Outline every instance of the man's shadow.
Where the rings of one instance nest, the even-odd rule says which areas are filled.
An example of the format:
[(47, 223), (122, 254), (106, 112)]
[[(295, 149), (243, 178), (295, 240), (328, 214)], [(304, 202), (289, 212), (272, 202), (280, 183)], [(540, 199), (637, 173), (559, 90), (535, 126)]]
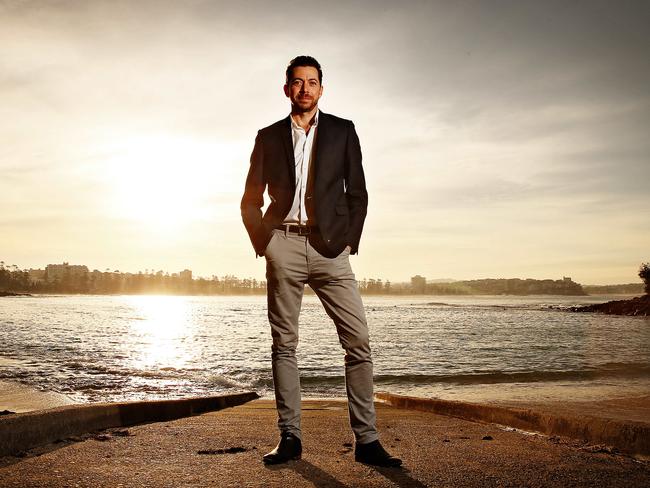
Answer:
[[(307, 461), (303, 460), (299, 460), (285, 465), (267, 466), (268, 469), (276, 470), (289, 468), (293, 470), (306, 480), (313, 484), (316, 488), (353, 488), (343, 483), (329, 473)], [(410, 476), (405, 468), (392, 468), (368, 466), (376, 471), (399, 487), (426, 488), (426, 485), (415, 479)]]
[(309, 462), (304, 460), (298, 460), (287, 464), (267, 466), (268, 469), (275, 470), (286, 469), (288, 468), (293, 470), (305, 479), (313, 484), (316, 488), (349, 488), (348, 485), (341, 482), (332, 475)]
[(428, 488), (427, 486), (418, 480), (413, 478), (408, 473), (410, 472), (405, 468), (372, 467), (383, 476), (391, 481), (396, 485), (400, 487)]

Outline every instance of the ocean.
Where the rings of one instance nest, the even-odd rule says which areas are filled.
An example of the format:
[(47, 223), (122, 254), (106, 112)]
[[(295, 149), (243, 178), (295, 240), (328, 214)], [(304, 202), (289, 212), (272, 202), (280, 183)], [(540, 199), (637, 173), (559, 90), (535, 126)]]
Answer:
[[(650, 392), (650, 318), (609, 316), (565, 311), (568, 306), (606, 301), (614, 297), (506, 296), (364, 296), (374, 362), (375, 390), (409, 395), (469, 400), (513, 400), (594, 399)], [(173, 398), (252, 390), (264, 397), (273, 397), (270, 355), (270, 333), (266, 315), (266, 299), (262, 296), (44, 296), (0, 298), (0, 379), (18, 382), (38, 390), (65, 394), (76, 402), (86, 402)], [(343, 353), (334, 327), (315, 296), (305, 296), (302, 307), (298, 356), (304, 398), (344, 397)]]

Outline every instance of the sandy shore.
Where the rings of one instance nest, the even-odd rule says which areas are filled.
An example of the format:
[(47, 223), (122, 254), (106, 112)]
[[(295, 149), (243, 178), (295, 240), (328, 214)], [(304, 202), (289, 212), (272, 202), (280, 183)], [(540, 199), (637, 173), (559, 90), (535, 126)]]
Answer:
[[(529, 384), (518, 390), (514, 388), (507, 389), (500, 385), (487, 385), (482, 389), (457, 387), (457, 394), (445, 394), (440, 397), (445, 399), (520, 408), (532, 408), (557, 414), (577, 416), (586, 415), (598, 417), (650, 423), (650, 386), (644, 383), (639, 386), (629, 388), (624, 391), (619, 387), (607, 388), (603, 387), (595, 388), (591, 386), (582, 388), (579, 385), (572, 389), (570, 399), (566, 388), (561, 389), (551, 386), (535, 386), (534, 391)], [(19, 413), (45, 409), (77, 403), (68, 397), (59, 393), (39, 391), (16, 382), (0, 381), (0, 412), (6, 410)], [(344, 398), (313, 398), (312, 401), (344, 401)], [(428, 397), (429, 395), (419, 395), (416, 390), (412, 396)]]
[[(525, 385), (520, 388), (512, 387), (506, 388), (502, 385), (486, 385), (482, 389), (456, 387), (453, 394), (448, 393), (440, 396), (445, 399), (520, 408), (527, 408), (559, 415), (581, 416), (585, 415), (616, 420), (650, 423), (650, 383), (644, 382), (637, 385), (632, 385), (624, 391), (619, 387), (604, 387), (582, 386), (578, 383), (571, 390), (571, 398), (566, 388), (558, 388), (554, 386), (536, 385)], [(53, 392), (43, 392), (16, 382), (0, 380), (0, 412), (7, 411), (19, 413), (46, 409), (77, 403), (65, 395)], [(344, 401), (344, 398), (315, 398), (310, 401)], [(419, 395), (416, 390), (412, 396), (428, 397), (428, 395)]]
[(395, 391), (394, 393), (420, 397), (437, 398), (455, 401), (463, 401), (477, 403), (497, 403), (501, 404), (516, 403), (539, 403), (562, 404), (567, 401), (588, 403), (600, 401), (606, 399), (632, 398), (650, 396), (650, 377), (641, 376), (632, 378), (595, 378), (579, 381), (547, 381), (462, 385), (455, 384), (439, 387), (434, 390), (428, 385), (421, 387), (414, 387), (405, 392)]
[(52, 392), (42, 392), (16, 382), (0, 381), (0, 412), (5, 410), (18, 413), (51, 408), (76, 403), (65, 395)]
[(172, 421), (111, 430), (102, 434), (54, 444), (43, 450), (11, 460), (0, 469), (0, 485), (4, 487), (78, 486), (83, 487), (178, 487), (288, 487), (316, 486), (321, 487), (460, 487), (524, 486), (533, 487), (644, 487), (650, 485), (650, 465), (577, 442), (525, 434), (491, 425), (415, 411), (394, 409), (378, 403), (378, 421), (383, 443), (404, 461), (405, 469), (374, 468), (354, 462), (345, 403), (340, 401), (305, 401), (303, 414), (304, 448), (303, 459), (282, 466), (266, 467), (261, 461), (262, 455), (273, 447), (277, 440), (275, 407), (271, 401), (259, 400), (237, 407)]
[(545, 412), (551, 412), (556, 415), (581, 416), (589, 416), (616, 420), (641, 422), (650, 424), (650, 395), (612, 397), (600, 400), (582, 401), (508, 401), (494, 402), (494, 404), (518, 408), (527, 408)]

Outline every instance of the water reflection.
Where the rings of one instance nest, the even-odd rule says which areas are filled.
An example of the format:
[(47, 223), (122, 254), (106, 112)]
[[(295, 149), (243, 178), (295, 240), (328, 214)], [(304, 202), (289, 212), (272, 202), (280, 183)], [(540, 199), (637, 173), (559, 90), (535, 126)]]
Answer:
[(195, 354), (191, 347), (195, 326), (192, 321), (192, 305), (190, 297), (167, 296), (132, 296), (128, 299), (133, 310), (134, 316), (130, 323), (131, 330), (128, 336), (133, 342), (132, 362), (131, 366), (136, 369), (146, 370), (157, 369), (180, 369), (193, 360)]

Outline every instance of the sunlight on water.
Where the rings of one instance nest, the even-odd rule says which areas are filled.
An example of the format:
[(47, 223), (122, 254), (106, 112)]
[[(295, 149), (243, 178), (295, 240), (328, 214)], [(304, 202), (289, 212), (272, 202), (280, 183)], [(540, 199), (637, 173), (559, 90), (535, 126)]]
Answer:
[(127, 302), (133, 307), (134, 318), (130, 323), (130, 331), (129, 335), (133, 340), (133, 353), (131, 367), (135, 369), (144, 370), (155, 368), (182, 368), (194, 358), (193, 350), (187, 346), (192, 343), (194, 327), (191, 320), (192, 314), (192, 308), (187, 297), (165, 296), (129, 296)]

